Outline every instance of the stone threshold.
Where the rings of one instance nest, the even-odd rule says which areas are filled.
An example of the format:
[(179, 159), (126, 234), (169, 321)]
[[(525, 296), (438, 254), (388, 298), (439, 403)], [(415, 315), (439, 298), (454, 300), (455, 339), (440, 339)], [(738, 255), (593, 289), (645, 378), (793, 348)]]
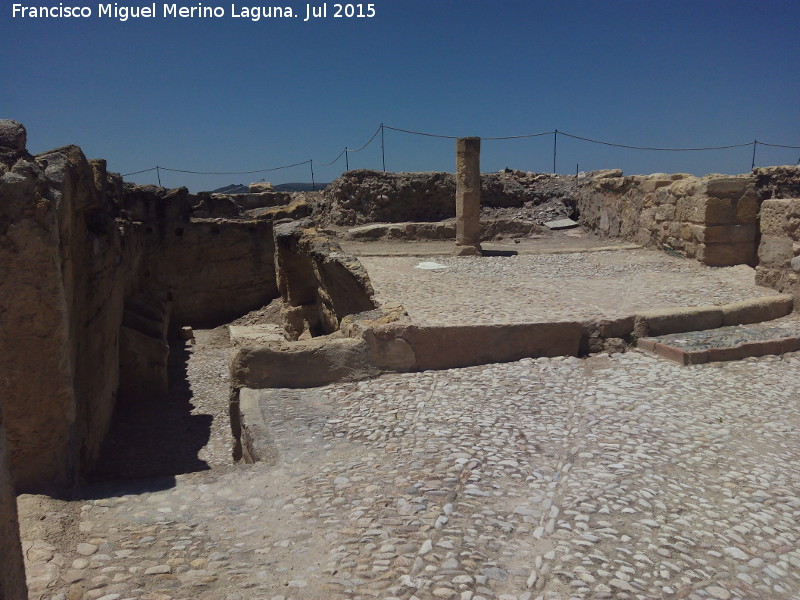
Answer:
[(779, 355), (789, 352), (800, 351), (800, 319), (793, 315), (773, 321), (731, 326), (724, 326), (716, 329), (695, 331), (638, 339), (637, 347), (683, 365), (693, 365), (737, 360), (768, 355)]

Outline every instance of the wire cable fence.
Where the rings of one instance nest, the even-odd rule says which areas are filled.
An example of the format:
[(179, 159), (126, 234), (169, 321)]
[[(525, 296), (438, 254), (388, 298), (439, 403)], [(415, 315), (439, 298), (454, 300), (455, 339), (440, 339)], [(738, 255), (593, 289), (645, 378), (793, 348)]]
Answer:
[[(734, 144), (699, 147), (670, 147), (642, 146), (599, 140), (554, 129), (549, 131), (509, 136), (487, 136), (479, 139), (489, 141), (499, 141), (516, 140), (552, 136), (552, 171), (554, 175), (557, 171), (558, 144), (559, 136), (587, 143), (629, 150), (653, 152), (703, 152), (752, 147), (751, 169), (755, 168), (758, 145), (773, 148), (800, 150), (800, 145), (792, 145), (763, 142), (756, 139), (752, 141)], [(363, 151), (373, 143), (380, 136), (381, 163), (383, 171), (386, 172), (386, 155), (385, 132), (389, 131), (411, 135), (440, 139), (455, 140), (465, 136), (457, 136), (418, 131), (390, 126), (381, 123), (365, 143), (356, 148), (345, 147), (331, 162), (316, 163), (317, 168), (331, 167), (344, 157), (345, 172), (350, 170), (350, 155)], [(157, 165), (150, 168), (123, 174), (126, 177), (155, 171), (159, 185), (161, 185), (161, 172), (197, 175), (252, 175), (273, 172), (309, 165), (312, 189), (316, 190), (315, 162), (312, 158), (286, 165), (243, 171), (205, 171), (173, 168)]]

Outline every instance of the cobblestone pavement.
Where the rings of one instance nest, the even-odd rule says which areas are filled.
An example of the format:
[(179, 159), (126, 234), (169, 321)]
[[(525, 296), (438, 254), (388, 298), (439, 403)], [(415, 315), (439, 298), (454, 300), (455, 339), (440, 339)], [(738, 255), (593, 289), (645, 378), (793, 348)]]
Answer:
[(34, 598), (109, 600), (368, 599), (510, 600), (588, 598), (800, 599), (800, 447), (795, 440), (800, 423), (800, 354), (685, 367), (633, 351), (608, 357), (539, 359), (445, 371), (395, 375), (314, 389), (263, 391), (261, 406), (279, 452), (278, 463), (207, 471), (160, 480), (87, 490), (86, 498), (58, 510), (75, 513), (73, 534), (56, 543), (25, 538)]
[(361, 256), (360, 260), (368, 270), (379, 302), (396, 301), (403, 305), (415, 323), (431, 325), (445, 325), (495, 323), (524, 323), (561, 320), (580, 320), (602, 316), (609, 318), (627, 316), (643, 309), (730, 303), (750, 298), (775, 294), (774, 290), (754, 285), (754, 269), (743, 265), (726, 268), (710, 268), (691, 260), (674, 257), (656, 250), (639, 249), (611, 251), (501, 257), (436, 257), (435, 262), (445, 265), (445, 269), (425, 270), (415, 267), (422, 261), (429, 261), (430, 257)]

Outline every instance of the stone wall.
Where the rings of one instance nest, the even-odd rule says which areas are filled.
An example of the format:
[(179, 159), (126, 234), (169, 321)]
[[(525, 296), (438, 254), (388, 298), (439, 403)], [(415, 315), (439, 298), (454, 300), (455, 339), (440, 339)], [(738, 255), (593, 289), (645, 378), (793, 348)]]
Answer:
[[(323, 224), (356, 225), (378, 222), (437, 221), (456, 217), (456, 187), (454, 174), (438, 172), (418, 173), (389, 173), (367, 170), (355, 170), (344, 173), (325, 189), (318, 217)], [(554, 199), (569, 198), (569, 179), (545, 174), (508, 170), (497, 173), (481, 173), (481, 206), (485, 208), (498, 208), (521, 207), (527, 203), (538, 205)]]
[(701, 178), (683, 174), (638, 176), (624, 176), (619, 169), (592, 173), (579, 179), (575, 192), (582, 224), (605, 235), (620, 237), (646, 245), (671, 249), (711, 266), (725, 266), (739, 264), (755, 266), (758, 237), (758, 215), (760, 199), (757, 193), (755, 177), (748, 175), (729, 176), (711, 175)]
[(0, 337), (5, 350), (0, 357), (0, 396), (4, 399), (11, 468), (20, 490), (70, 484), (78, 470), (96, 457), (113, 410), (118, 381), (118, 341), (124, 297), (133, 284), (140, 254), (139, 238), (131, 231), (120, 227), (104, 193), (104, 172), (102, 162), (89, 163), (78, 147), (70, 146), (32, 157), (23, 147), (5, 148), (0, 159), (0, 310), (4, 323)]
[(23, 558), (20, 541), (17, 511), (16, 496), (12, 481), (8, 460), (7, 442), (1, 412), (0, 414), (0, 597), (4, 600), (26, 600), (28, 596), (27, 592)]
[[(124, 184), (119, 176), (107, 173), (104, 161), (88, 161), (78, 147), (68, 146), (32, 157), (25, 148), (25, 129), (17, 123), (0, 120), (0, 314), (4, 323), (0, 333), (0, 392), (5, 412), (10, 468), (19, 491), (32, 491), (69, 486), (96, 461), (120, 394), (132, 401), (164, 399), (167, 388), (168, 329), (179, 325), (216, 323), (264, 305), (279, 294), (275, 272), (273, 220), (306, 216), (311, 209), (302, 201), (247, 210), (230, 197)], [(286, 199), (265, 199), (266, 205)]]
[(333, 333), (338, 330), (342, 317), (376, 308), (374, 293), (368, 275), (362, 264), (354, 257), (344, 253), (338, 245), (312, 227), (310, 219), (283, 224), (276, 227), (275, 236), (275, 266), (280, 294), (284, 301), (282, 315), (288, 333), (297, 339), (305, 334), (311, 337)]
[(760, 242), (758, 250), (759, 263), (756, 269), (756, 282), (793, 295), (795, 299), (795, 307), (800, 309), (800, 167), (774, 167), (755, 170), (759, 191), (764, 198), (761, 206), (760, 221)]

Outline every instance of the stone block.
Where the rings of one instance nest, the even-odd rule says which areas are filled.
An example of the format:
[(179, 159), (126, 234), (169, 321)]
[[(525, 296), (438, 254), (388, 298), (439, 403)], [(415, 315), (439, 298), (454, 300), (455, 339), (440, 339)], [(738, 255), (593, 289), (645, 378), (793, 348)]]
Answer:
[(792, 215), (800, 213), (800, 199), (772, 199), (766, 200), (762, 203), (759, 217), (761, 231), (762, 235), (786, 235), (790, 215)]
[(601, 337), (606, 338), (625, 338), (633, 333), (635, 320), (633, 316), (628, 316), (614, 319), (603, 319), (596, 325)]
[(736, 244), (743, 243), (753, 244), (756, 237), (757, 230), (755, 224), (747, 225), (710, 225), (704, 228), (704, 234), (702, 238), (697, 239), (706, 243)]
[(788, 269), (791, 261), (794, 256), (792, 240), (787, 235), (762, 235), (758, 249), (758, 256), (759, 262), (765, 265), (770, 265), (777, 266)]
[(793, 297), (788, 294), (780, 294), (772, 296), (751, 299), (722, 306), (723, 316), (723, 326), (727, 326), (754, 323), (776, 319), (787, 315), (793, 311)]
[(425, 326), (409, 326), (404, 335), (414, 351), (418, 369), (443, 369), (517, 360), (529, 357), (577, 356), (584, 330), (579, 322), (558, 322), (515, 325), (458, 326), (453, 327)]
[(721, 326), (723, 319), (723, 313), (721, 308), (716, 306), (703, 306), (688, 308), (683, 307), (659, 309), (638, 313), (635, 317), (634, 333), (638, 337), (657, 336), (669, 334), (717, 328)]
[(369, 360), (367, 343), (362, 339), (322, 336), (306, 340), (272, 343), (265, 345), (242, 345), (233, 353), (231, 365), (232, 383), (235, 387), (247, 387), (257, 389), (278, 387), (287, 388), (299, 388), (314, 387), (342, 380), (356, 380), (377, 375), (379, 371)]
[(743, 195), (752, 180), (749, 176), (747, 177), (720, 177), (707, 180), (706, 191), (709, 197), (729, 199), (737, 199)]
[(747, 243), (725, 244), (717, 244), (705, 243), (696, 257), (705, 265), (718, 267), (744, 264), (755, 266), (757, 260), (755, 242)]
[(706, 203), (707, 199), (699, 196), (688, 195), (678, 199), (677, 204), (676, 216), (677, 220), (687, 222), (704, 224), (706, 221)]
[(704, 222), (707, 224), (727, 224), (735, 222), (735, 213), (733, 201), (725, 198), (708, 197), (705, 202), (705, 207)]
[(260, 193), (269, 192), (273, 191), (273, 185), (269, 182), (254, 182), (249, 185), (249, 192), (252, 194)]
[(666, 187), (672, 185), (673, 181), (669, 179), (655, 179), (647, 179), (640, 183), (640, 190), (644, 193), (648, 193), (653, 192), (659, 188)]
[(655, 209), (654, 220), (659, 221), (671, 220), (675, 218), (676, 214), (676, 206), (671, 204), (662, 204)]
[(735, 202), (735, 222), (741, 224), (756, 224), (759, 214), (760, 207), (756, 193), (751, 191)]

